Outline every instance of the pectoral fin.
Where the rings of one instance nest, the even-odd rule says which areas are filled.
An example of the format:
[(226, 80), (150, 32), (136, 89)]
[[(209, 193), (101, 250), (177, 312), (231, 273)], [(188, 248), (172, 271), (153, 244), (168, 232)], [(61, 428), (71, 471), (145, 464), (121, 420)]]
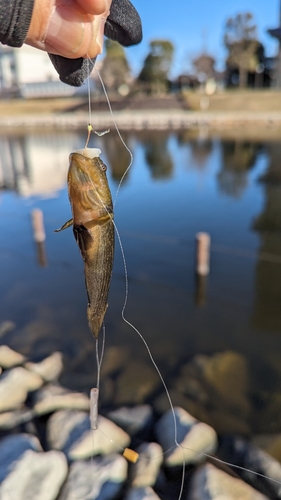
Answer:
[(73, 230), (75, 238), (80, 250), (83, 260), (85, 260), (87, 255), (87, 250), (92, 243), (93, 241), (90, 231), (83, 225), (74, 225)]
[(59, 232), (63, 230), (68, 228), (69, 227), (73, 225), (73, 218), (69, 220), (60, 228), (53, 231), (55, 232)]

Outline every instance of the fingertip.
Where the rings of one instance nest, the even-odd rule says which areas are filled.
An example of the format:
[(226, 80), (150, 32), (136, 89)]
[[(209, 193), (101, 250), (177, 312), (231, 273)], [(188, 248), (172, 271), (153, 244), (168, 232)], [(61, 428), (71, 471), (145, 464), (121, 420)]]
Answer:
[(109, 7), (111, 3), (111, 1), (105, 0), (76, 0), (77, 4), (87, 13), (94, 15), (100, 15), (106, 12)]

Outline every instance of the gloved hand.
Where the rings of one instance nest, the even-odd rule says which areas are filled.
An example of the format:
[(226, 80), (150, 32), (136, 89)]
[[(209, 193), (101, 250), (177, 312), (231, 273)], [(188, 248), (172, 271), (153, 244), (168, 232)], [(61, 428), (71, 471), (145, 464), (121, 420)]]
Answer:
[[(104, 34), (109, 38), (118, 42), (125, 47), (139, 43), (142, 39), (142, 27), (139, 15), (129, 0), (113, 0), (111, 6), (109, 15), (105, 23)], [(50, 59), (59, 75), (61, 81), (69, 85), (78, 87), (82, 85), (84, 81), (92, 70), (96, 59), (86, 59), (82, 58), (74, 59), (70, 59), (57, 55), (49, 54)]]

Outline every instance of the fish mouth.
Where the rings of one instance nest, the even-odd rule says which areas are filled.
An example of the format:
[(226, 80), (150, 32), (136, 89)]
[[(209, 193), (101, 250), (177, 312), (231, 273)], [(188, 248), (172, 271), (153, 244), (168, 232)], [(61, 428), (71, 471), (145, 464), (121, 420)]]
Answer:
[(72, 153), (70, 156), (70, 165), (68, 173), (68, 179), (69, 195), (76, 213), (79, 217), (81, 219), (82, 212), (87, 212), (91, 211), (93, 213), (97, 210), (99, 212), (101, 208), (105, 205), (104, 200), (103, 182), (100, 178), (105, 174), (101, 170), (96, 162), (96, 158), (88, 158), (79, 153)]
[(89, 159), (84, 157), (82, 154), (76, 153), (72, 153), (70, 156), (70, 165), (68, 173), (68, 181), (77, 186), (85, 185), (91, 183), (91, 177), (89, 171), (90, 166), (89, 163)]

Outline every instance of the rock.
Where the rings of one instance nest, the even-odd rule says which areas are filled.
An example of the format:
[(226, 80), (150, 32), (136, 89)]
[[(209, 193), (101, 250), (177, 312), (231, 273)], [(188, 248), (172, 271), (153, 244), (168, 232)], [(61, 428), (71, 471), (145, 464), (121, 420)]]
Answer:
[(152, 422), (153, 416), (153, 408), (149, 405), (139, 405), (132, 408), (128, 407), (121, 407), (116, 410), (112, 411), (107, 414), (108, 418), (114, 422), (131, 435), (131, 436), (142, 430), (148, 426)]
[(27, 370), (21, 367), (17, 367), (7, 371), (0, 376), (0, 412), (11, 410), (16, 408), (20, 405), (25, 402), (28, 392), (37, 390), (38, 388), (42, 386), (43, 382), (42, 378), (38, 375)]
[(244, 413), (248, 414), (250, 410), (250, 404), (248, 399), (249, 383), (249, 375), (247, 361), (241, 354), (231, 351), (226, 351), (224, 352), (215, 354), (206, 361), (204, 368), (204, 375), (207, 382), (215, 388), (221, 401), (223, 398), (223, 405), (228, 404)]
[(71, 464), (68, 478), (59, 497), (59, 500), (80, 500), (84, 499), (91, 500), (111, 500), (118, 494), (127, 476), (127, 462), (122, 456), (113, 454), (106, 457), (95, 457), (91, 462), (78, 461)]
[[(34, 436), (26, 434), (16, 434), (3, 438), (0, 442), (0, 485), (3, 481), (9, 474), (12, 471), (14, 463), (21, 458), (24, 453), (29, 450), (36, 451), (42, 451), (42, 448), (38, 439)], [(2, 500), (1, 494), (0, 496), (1, 500)]]
[(12, 321), (8, 321), (8, 320), (0, 323), (0, 337), (4, 336), (4, 335), (10, 331), (14, 330), (16, 325)]
[(7, 345), (4, 345), (0, 346), (0, 366), (5, 369), (11, 368), (18, 365), (23, 364), (26, 360), (25, 356), (13, 350), (8, 346)]
[(186, 409), (193, 415), (216, 428), (217, 432), (224, 433), (247, 432), (249, 429), (249, 420), (251, 409), (251, 404), (249, 398), (249, 390), (250, 382), (249, 371), (247, 361), (244, 356), (233, 351), (226, 351), (212, 356), (200, 355), (195, 356), (191, 361), (183, 366), (179, 376), (176, 380), (174, 386), (176, 390), (180, 392), (194, 404), (184, 402), (177, 405)]
[(142, 443), (136, 450), (140, 455), (139, 459), (135, 465), (132, 470), (132, 479), (131, 483), (132, 487), (137, 488), (143, 488), (147, 486), (154, 486), (158, 477), (161, 465), (163, 461), (163, 451), (161, 447), (158, 443), (150, 442), (152, 443)]
[(136, 361), (128, 363), (120, 375), (117, 380), (117, 388), (114, 401), (115, 405), (134, 404), (142, 404), (146, 399), (154, 393), (161, 384), (159, 377), (155, 369), (147, 364)]
[(81, 393), (75, 392), (67, 389), (59, 385), (48, 384), (41, 390), (35, 395), (34, 402), (34, 411), (37, 415), (41, 415), (51, 413), (57, 410), (63, 409), (84, 410), (89, 410), (90, 404), (89, 397)]
[(241, 480), (231, 476), (211, 464), (205, 464), (196, 471), (192, 477), (188, 496), (188, 500), (266, 500), (270, 500), (266, 497)]
[(281, 464), (267, 453), (253, 445), (248, 441), (240, 437), (224, 436), (220, 441), (219, 458), (239, 467), (237, 471), (241, 477), (255, 488), (271, 498), (281, 498)]
[(34, 416), (33, 411), (23, 406), (22, 408), (12, 411), (1, 413), (0, 414), (0, 429), (2, 430), (6, 430), (14, 428), (17, 426), (30, 421), (33, 417)]
[(67, 473), (67, 463), (64, 454), (60, 452), (52, 451), (44, 453), (39, 453), (28, 449), (14, 464), (11, 471), (6, 477), (1, 484), (0, 491), (1, 500), (9, 500), (13, 499), (20, 500), (27, 500), (27, 498), (31, 500), (55, 500), (66, 477)]
[(229, 433), (233, 434), (248, 435), (251, 433), (251, 427), (248, 421), (248, 418), (245, 419), (235, 412), (230, 412), (232, 411), (226, 409), (225, 412), (223, 408), (214, 408), (209, 408), (209, 419), (213, 426), (216, 430), (219, 435), (229, 434)]
[(85, 412), (65, 410), (61, 410), (53, 414), (48, 421), (47, 430), (47, 438), (50, 448), (62, 450), (70, 460), (79, 460), (87, 458), (97, 454), (106, 455), (122, 450), (130, 444), (130, 436), (118, 427), (114, 423), (102, 416), (98, 416), (98, 429), (93, 432), (90, 428), (90, 424), (89, 413)]
[(62, 353), (58, 352), (54, 352), (53, 354), (46, 358), (42, 361), (38, 363), (33, 363), (29, 362), (25, 363), (25, 367), (29, 370), (38, 374), (43, 378), (46, 382), (57, 381), (63, 369)]
[[(197, 419), (206, 423), (210, 424), (209, 411), (203, 407), (201, 403), (183, 395), (179, 391), (174, 389), (170, 389), (169, 393), (174, 406), (178, 406), (181, 407), (187, 411)], [(170, 409), (170, 405), (169, 401), (165, 392), (163, 392), (153, 403), (154, 408), (158, 413), (162, 414)]]
[(251, 444), (261, 449), (280, 462), (281, 462), (281, 434), (279, 433), (277, 434), (260, 434), (251, 439)]
[(108, 346), (105, 351), (102, 366), (103, 377), (114, 374), (116, 371), (120, 370), (124, 366), (126, 362), (129, 357), (129, 352), (126, 348), (117, 346)]
[(196, 464), (205, 458), (205, 454), (213, 454), (217, 447), (217, 435), (213, 428), (206, 424), (198, 421), (182, 408), (176, 406), (175, 410), (176, 428), (176, 439), (180, 446), (177, 446), (175, 442), (175, 429), (174, 416), (171, 410), (164, 414), (156, 424), (156, 432), (157, 438), (164, 451), (168, 450), (164, 458), (165, 464), (169, 466), (174, 466), (182, 464), (183, 462)]
[(156, 494), (152, 488), (148, 486), (149, 487), (143, 487), (131, 489), (128, 491), (125, 497), (125, 500), (160, 500), (160, 497)]

